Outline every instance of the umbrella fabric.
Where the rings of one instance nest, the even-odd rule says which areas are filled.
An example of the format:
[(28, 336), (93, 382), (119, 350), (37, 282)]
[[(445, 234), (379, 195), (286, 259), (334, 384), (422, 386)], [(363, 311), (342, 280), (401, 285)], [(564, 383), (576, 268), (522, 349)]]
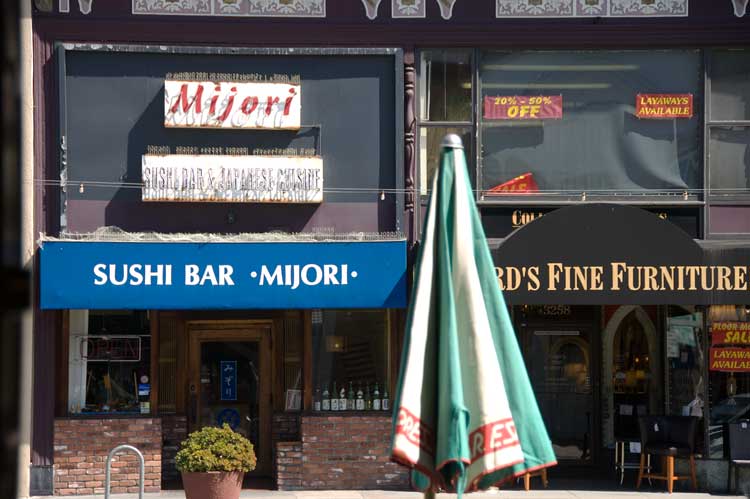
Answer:
[(556, 464), (555, 457), (535, 400), (505, 304), (500, 293), (493, 264), (473, 198), (460, 139), (448, 136), (457, 146), (444, 147), (440, 167), (433, 182), (417, 264), (415, 283), (410, 307), (394, 412), (393, 459), (414, 468), (413, 481), (422, 490), (460, 492), (482, 489), (532, 470)]

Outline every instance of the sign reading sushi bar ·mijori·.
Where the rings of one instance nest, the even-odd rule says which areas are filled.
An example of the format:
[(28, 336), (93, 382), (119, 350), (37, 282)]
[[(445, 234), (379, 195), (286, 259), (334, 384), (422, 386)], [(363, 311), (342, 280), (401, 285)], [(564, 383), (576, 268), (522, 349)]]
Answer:
[[(147, 154), (142, 156), (143, 201), (294, 203), (319, 203), (323, 201), (323, 166), (321, 157), (305, 155), (261, 155), (183, 154), (178, 150), (178, 154)], [(164, 126), (170, 128), (202, 128), (243, 131), (272, 130), (299, 130), (301, 117), (301, 86), (298, 81), (288, 82), (270, 82), (264, 81), (228, 82), (165, 80)], [(189, 150), (198, 148), (184, 147)]]

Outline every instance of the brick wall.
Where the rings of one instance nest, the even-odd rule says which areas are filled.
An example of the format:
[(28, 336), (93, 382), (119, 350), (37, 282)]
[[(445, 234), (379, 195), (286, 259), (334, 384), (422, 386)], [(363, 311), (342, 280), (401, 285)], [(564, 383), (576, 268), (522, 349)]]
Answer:
[(163, 482), (178, 482), (181, 480), (180, 473), (176, 470), (175, 457), (179, 449), (180, 443), (187, 438), (187, 420), (186, 416), (174, 415), (162, 415), (162, 467), (161, 469)]
[(300, 421), (300, 413), (273, 413), (272, 432), (272, 443), (283, 442), (299, 441)]
[[(145, 460), (145, 491), (150, 492), (159, 492), (161, 488), (161, 451), (162, 441), (161, 420), (157, 418), (116, 419), (56, 419), (54, 425), (54, 490), (56, 495), (104, 494), (106, 460), (110, 450), (118, 445), (127, 444), (133, 445), (141, 451)], [(129, 452), (117, 455), (112, 461), (111, 488), (112, 493), (138, 492), (139, 464), (135, 454)]]
[(302, 457), (302, 442), (277, 442), (275, 448), (274, 471), (275, 480), (278, 490), (298, 490), (302, 489), (302, 468), (303, 464)]
[(409, 476), (406, 468), (390, 461), (391, 439), (391, 414), (373, 415), (364, 413), (343, 416), (323, 415), (304, 415), (301, 420), (302, 462), (302, 472), (301, 489), (366, 489), (407, 490), (409, 486)]

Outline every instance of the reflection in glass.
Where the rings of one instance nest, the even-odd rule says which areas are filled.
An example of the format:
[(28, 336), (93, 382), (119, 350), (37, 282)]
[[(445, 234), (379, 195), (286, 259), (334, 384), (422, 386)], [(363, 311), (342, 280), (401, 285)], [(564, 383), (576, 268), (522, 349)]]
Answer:
[(419, 140), (420, 148), (420, 194), (427, 195), (432, 186), (433, 176), (439, 165), (441, 148), (442, 141), (446, 134), (453, 133), (460, 136), (464, 145), (464, 150), (472, 186), (474, 186), (475, 169), (473, 167), (473, 160), (474, 156), (472, 146), (471, 127), (421, 127)]
[(710, 192), (712, 196), (717, 196), (737, 194), (750, 194), (750, 128), (744, 127), (710, 127)]
[(421, 53), (420, 82), (420, 115), (422, 120), (429, 121), (470, 121), (472, 117), (472, 84), (471, 55), (469, 51), (451, 50), (430, 50)]
[[(727, 424), (750, 418), (750, 372), (726, 372), (709, 369), (709, 424), (708, 428), (709, 436), (709, 450), (711, 458), (723, 458), (728, 450), (726, 444)], [(722, 331), (732, 330), (737, 331), (744, 327), (750, 327), (750, 305), (713, 305), (708, 309), (709, 339), (715, 329), (720, 325)], [(723, 340), (711, 341), (715, 348), (742, 348), (741, 346), (723, 343)]]
[(750, 120), (750, 52), (739, 50), (713, 52), (711, 59), (711, 120), (723, 121), (736, 120)]
[[(545, 119), (481, 120), (482, 159), (482, 189), (488, 190), (530, 172), (542, 195), (603, 194), (655, 194), (680, 196), (686, 191), (702, 188), (700, 144), (700, 114), (701, 96), (700, 59), (698, 51), (671, 51), (627, 52), (599, 51), (595, 52), (555, 52), (485, 53), (480, 67), (482, 97), (517, 96), (562, 96), (563, 114), (561, 119)], [(694, 94), (693, 119), (642, 119), (635, 115), (636, 97), (639, 93)]]
[(591, 460), (593, 402), (593, 393), (591, 387), (591, 369), (589, 335), (588, 331), (560, 330), (526, 330), (526, 348), (525, 357), (531, 383), (535, 394), (556, 455), (559, 460)]
[(259, 447), (268, 443), (260, 441), (260, 365), (258, 353), (258, 342), (203, 342), (201, 346), (200, 389), (200, 403), (199, 426), (220, 426), (225, 423), (250, 440), (255, 447), (257, 454)]
[(338, 392), (344, 390), (346, 399), (350, 388), (356, 393), (360, 388), (363, 392), (363, 398), (368, 392), (372, 397), (376, 382), (380, 390), (389, 386), (388, 371), (388, 353), (389, 349), (387, 312), (382, 310), (315, 310), (312, 317), (313, 347), (313, 373), (315, 398), (325, 391), (333, 392), (334, 383)]

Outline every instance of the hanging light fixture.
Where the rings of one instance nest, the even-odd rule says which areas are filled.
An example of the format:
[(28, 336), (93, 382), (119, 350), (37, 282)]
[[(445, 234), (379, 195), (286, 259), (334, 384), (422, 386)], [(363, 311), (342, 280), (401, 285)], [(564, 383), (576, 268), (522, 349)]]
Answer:
[(379, 6), (382, 0), (361, 0), (366, 10), (366, 14), (369, 20), (373, 20), (377, 17), (378, 11)]

